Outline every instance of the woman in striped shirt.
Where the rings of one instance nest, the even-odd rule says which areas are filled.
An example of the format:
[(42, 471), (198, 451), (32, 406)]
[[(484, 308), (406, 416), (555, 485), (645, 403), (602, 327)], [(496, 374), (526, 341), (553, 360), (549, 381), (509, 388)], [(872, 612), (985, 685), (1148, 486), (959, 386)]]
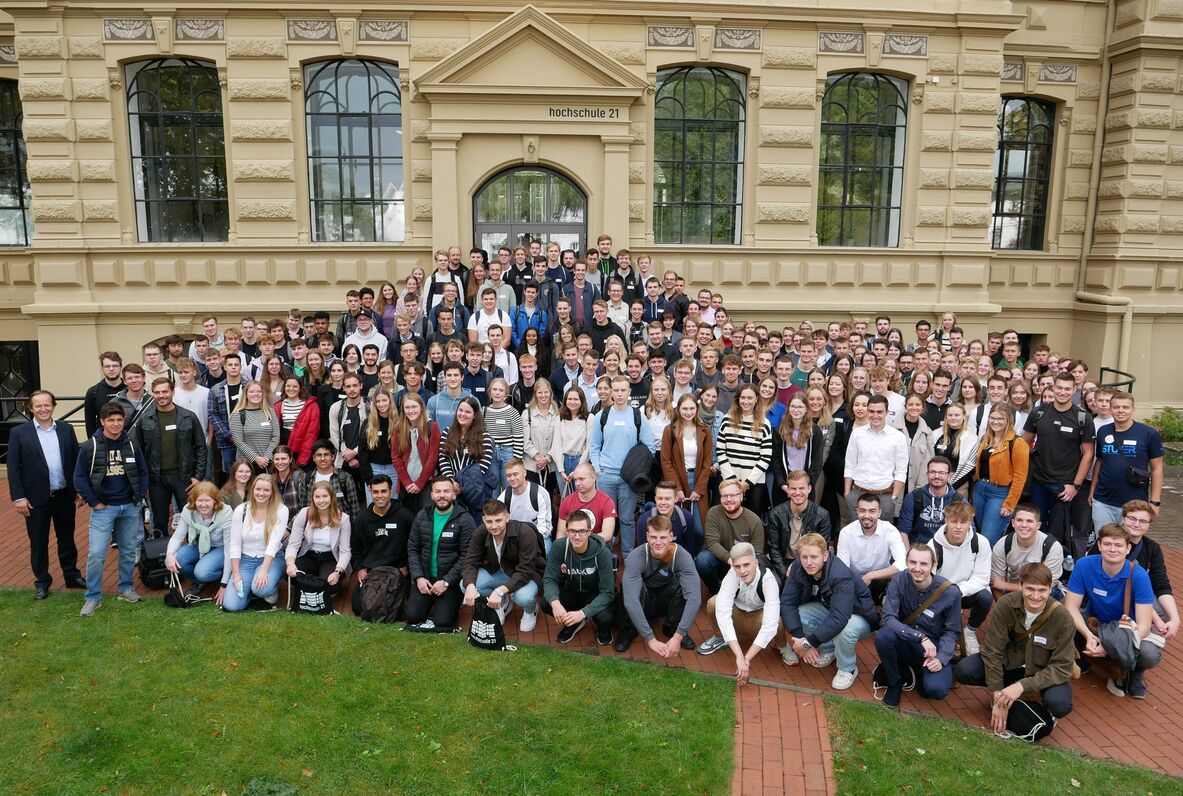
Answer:
[(280, 440), (279, 419), (272, 408), (266, 401), (263, 387), (257, 382), (251, 382), (242, 390), (240, 398), (229, 418), (231, 434), (239, 457), (251, 463), (256, 473), (263, 473), (270, 464), (271, 457)]
[(772, 427), (762, 413), (757, 415), (758, 395), (755, 386), (747, 384), (740, 387), (730, 410), (723, 419), (718, 433), (718, 468), (723, 480), (738, 479), (744, 492), (743, 504), (760, 518), (767, 511), (769, 500), (765, 482), (772, 455)]
[(479, 526), (483, 504), (491, 492), (484, 477), (492, 466), (493, 443), (486, 430), (479, 401), (471, 396), (465, 396), (457, 406), (452, 426), (441, 436), (439, 474), (450, 478), (460, 485), (460, 493), (475, 521)]
[(492, 466), (496, 479), (495, 494), (500, 494), (506, 487), (505, 467), (511, 458), (521, 459), (524, 454), (524, 443), (522, 414), (508, 403), (509, 387), (507, 380), (501, 377), (492, 379), (488, 388), (489, 405), (484, 409), (484, 424), (492, 444)]

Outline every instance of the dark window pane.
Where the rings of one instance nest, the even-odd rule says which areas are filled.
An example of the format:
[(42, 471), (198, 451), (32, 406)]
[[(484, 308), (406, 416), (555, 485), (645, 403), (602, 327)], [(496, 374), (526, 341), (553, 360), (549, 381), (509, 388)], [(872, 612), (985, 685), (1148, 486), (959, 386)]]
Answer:
[(1000, 249), (1043, 249), (1053, 137), (1054, 106), (1044, 101), (1021, 97), (1012, 97), (1004, 100), (998, 119), (999, 148), (995, 160), (994, 216), (991, 227), (991, 246)]

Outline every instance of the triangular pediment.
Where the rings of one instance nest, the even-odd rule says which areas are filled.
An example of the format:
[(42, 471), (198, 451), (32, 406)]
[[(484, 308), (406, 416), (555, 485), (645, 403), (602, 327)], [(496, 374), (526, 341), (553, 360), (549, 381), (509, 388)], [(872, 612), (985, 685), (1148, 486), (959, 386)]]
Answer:
[(598, 52), (550, 16), (529, 5), (510, 16), (437, 64), (414, 81), (419, 93), (429, 97), (441, 94), (523, 95), (586, 94), (594, 96), (640, 96), (646, 85), (644, 80), (613, 59)]

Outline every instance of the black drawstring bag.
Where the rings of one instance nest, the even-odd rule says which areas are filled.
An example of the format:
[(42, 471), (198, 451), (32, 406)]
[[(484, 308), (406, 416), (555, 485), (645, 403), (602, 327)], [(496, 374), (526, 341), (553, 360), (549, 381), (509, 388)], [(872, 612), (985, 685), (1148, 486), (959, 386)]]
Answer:
[(504, 629), (497, 611), (489, 606), (485, 598), (479, 597), (474, 604), (471, 623), (468, 635), (468, 641), (472, 646), (482, 649), (494, 651), (516, 651), (516, 647), (507, 645), (505, 639)]
[(1055, 727), (1056, 721), (1048, 709), (1041, 703), (1023, 700), (1015, 700), (1008, 711), (1006, 726), (1007, 731), (1014, 737), (1033, 743), (1049, 735)]
[(334, 613), (331, 597), (328, 593), (328, 585), (327, 580), (318, 576), (298, 571), (295, 577), (289, 577), (288, 588), (288, 607), (292, 612), (319, 615)]
[(190, 595), (183, 589), (179, 573), (169, 572), (168, 583), (168, 592), (163, 599), (167, 606), (175, 608), (187, 608), (197, 604), (211, 602), (211, 598), (202, 598), (196, 595)]

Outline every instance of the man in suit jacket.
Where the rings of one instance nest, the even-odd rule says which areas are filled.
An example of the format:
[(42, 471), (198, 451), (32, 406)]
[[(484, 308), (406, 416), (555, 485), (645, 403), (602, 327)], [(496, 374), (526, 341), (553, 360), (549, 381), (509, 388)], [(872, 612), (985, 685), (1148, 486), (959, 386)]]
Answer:
[(30, 397), (30, 409), (35, 419), (13, 428), (10, 438), (7, 467), (10, 496), (17, 510), (25, 519), (31, 547), (30, 558), (35, 580), (35, 600), (46, 600), (52, 580), (49, 570), (48, 542), (51, 520), (57, 541), (58, 559), (67, 587), (84, 589), (86, 584), (77, 566), (77, 550), (74, 537), (77, 495), (71, 482), (79, 450), (74, 431), (68, 423), (56, 423), (52, 416), (57, 400), (49, 391), (37, 390)]

